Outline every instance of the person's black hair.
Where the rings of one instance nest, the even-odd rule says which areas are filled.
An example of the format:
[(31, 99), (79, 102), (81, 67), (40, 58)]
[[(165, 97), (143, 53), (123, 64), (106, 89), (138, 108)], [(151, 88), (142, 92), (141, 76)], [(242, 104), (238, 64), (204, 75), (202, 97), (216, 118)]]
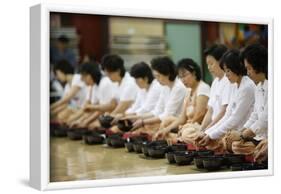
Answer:
[(65, 74), (74, 74), (74, 69), (72, 65), (66, 60), (61, 60), (57, 62), (54, 66), (54, 71), (57, 72), (55, 71), (59, 70)]
[(241, 61), (245, 66), (244, 61), (246, 59), (248, 63), (252, 66), (256, 73), (264, 73), (267, 77), (268, 71), (268, 52), (266, 48), (263, 45), (259, 44), (253, 44), (248, 46), (241, 52), (240, 59)]
[(135, 78), (144, 78), (142, 79), (146, 78), (148, 79), (148, 83), (151, 84), (154, 78), (152, 72), (151, 67), (150, 69), (149, 65), (144, 62), (140, 62), (132, 66), (131, 70), (130, 71), (131, 76)]
[(178, 63), (177, 67), (177, 71), (181, 71), (179, 70), (184, 69), (188, 71), (193, 74), (194, 72), (197, 81), (200, 81), (201, 79), (201, 71), (199, 66), (193, 59), (189, 58), (183, 58), (185, 59), (181, 59)]
[(69, 43), (69, 39), (66, 35), (63, 35), (59, 36), (57, 40), (62, 43), (67, 44)]
[(91, 77), (98, 86), (102, 77), (102, 73), (100, 71), (98, 64), (92, 62), (90, 63), (86, 63), (82, 64), (82, 66), (80, 70), (80, 74), (84, 75), (88, 75), (87, 74), (91, 76)]
[(225, 45), (221, 44), (215, 44), (204, 50), (204, 54), (207, 58), (208, 55), (213, 57), (218, 61), (220, 60), (223, 55), (227, 50), (227, 47)]
[(243, 76), (246, 75), (247, 72), (245, 67), (244, 64), (241, 63), (240, 58), (240, 54), (239, 50), (235, 49), (232, 49), (228, 51), (223, 55), (221, 60), (220, 63), (221, 68), (224, 69), (223, 67), (225, 67), (229, 69), (234, 73), (237, 75)]
[(176, 67), (174, 63), (169, 57), (165, 56), (161, 57), (157, 57), (151, 60), (151, 65), (152, 69), (158, 72), (163, 75), (168, 76), (170, 81), (174, 81), (175, 80), (177, 75), (176, 68)]
[(107, 71), (110, 72), (117, 72), (119, 69), (120, 73), (120, 76), (123, 77), (124, 77), (126, 71), (124, 65), (124, 60), (118, 55), (112, 54), (108, 54), (103, 56), (101, 64), (102, 69)]

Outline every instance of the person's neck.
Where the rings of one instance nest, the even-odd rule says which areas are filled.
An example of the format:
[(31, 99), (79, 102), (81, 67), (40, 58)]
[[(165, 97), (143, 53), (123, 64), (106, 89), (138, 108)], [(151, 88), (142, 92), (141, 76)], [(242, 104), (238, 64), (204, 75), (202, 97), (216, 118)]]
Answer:
[(263, 83), (266, 79), (266, 78), (265, 74), (261, 73), (257, 75), (256, 84), (260, 83), (260, 81), (263, 85)]
[(70, 75), (67, 75), (66, 79), (69, 84), (71, 84), (71, 82), (73, 78), (73, 74), (68, 74)]
[(196, 90), (198, 86), (200, 81), (195, 81), (193, 85), (191, 87), (192, 91), (195, 91)]
[(145, 90), (148, 91), (151, 85), (152, 84), (147, 83), (146, 87), (145, 85)]
[(237, 82), (237, 86), (239, 87), (242, 80), (243, 76), (239, 76)]
[(173, 81), (168, 81), (170, 82), (166, 85), (171, 89), (172, 88), (175, 82), (175, 80)]
[(217, 76), (220, 81), (224, 76), (224, 71), (220, 71), (222, 72), (219, 72)]
[(119, 76), (117, 80), (119, 86), (121, 84), (122, 80), (124, 77)]

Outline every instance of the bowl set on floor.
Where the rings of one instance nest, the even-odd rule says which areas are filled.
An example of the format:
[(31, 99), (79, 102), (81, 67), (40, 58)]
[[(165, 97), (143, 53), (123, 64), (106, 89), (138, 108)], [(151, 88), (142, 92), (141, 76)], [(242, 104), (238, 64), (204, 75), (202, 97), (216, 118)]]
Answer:
[[(69, 129), (68, 127), (55, 123), (51, 123), (50, 128), (50, 135), (56, 137), (67, 137), (72, 140), (83, 140), (85, 144), (91, 145), (102, 144), (106, 143), (108, 147), (119, 148), (125, 147), (126, 151), (129, 152), (142, 153), (141, 158), (152, 159), (166, 158), (169, 164), (184, 165), (189, 165), (194, 164), (198, 170), (216, 171), (227, 168), (233, 171), (262, 170), (268, 168), (267, 162), (260, 163), (246, 162), (245, 155), (237, 154), (226, 154), (216, 155), (212, 150), (205, 150), (193, 151), (187, 150), (188, 146), (185, 144), (181, 143), (169, 146), (165, 140), (152, 141), (148, 141), (147, 136), (136, 136), (125, 139), (123, 137), (123, 133), (117, 133), (110, 135), (105, 135), (105, 128), (110, 126), (113, 117), (103, 116), (99, 118), (102, 125), (103, 126), (92, 131), (83, 128)], [(131, 130), (131, 122), (122, 120), (122, 122), (118, 121), (118, 126), (123, 132)]]
[(50, 127), (50, 135), (53, 137), (67, 137), (67, 133), (69, 129), (68, 127), (63, 125), (57, 124), (51, 124)]
[(97, 127), (97, 128), (93, 130), (89, 130), (85, 128), (71, 128), (71, 129), (66, 126), (61, 125), (57, 124), (51, 124), (50, 127), (50, 135), (54, 137), (67, 137), (71, 140), (75, 140), (75, 141), (79, 140), (83, 140), (85, 144), (92, 145), (99, 144), (103, 144), (105, 140), (105, 129), (102, 127)]
[(266, 169), (268, 165), (249, 162), (248, 163), (245, 159), (245, 155), (239, 154), (224, 154), (220, 155), (200, 156), (194, 158), (194, 162), (195, 166), (199, 169), (205, 169), (209, 171), (213, 171), (222, 169), (226, 169), (228, 168), (233, 171), (252, 170), (257, 170)]
[(193, 162), (194, 158), (198, 157), (205, 156), (213, 155), (214, 153), (213, 151), (207, 150), (193, 151), (181, 150), (177, 149), (179, 150), (174, 149), (173, 151), (167, 153), (166, 156), (167, 159), (170, 164), (185, 165), (189, 165)]

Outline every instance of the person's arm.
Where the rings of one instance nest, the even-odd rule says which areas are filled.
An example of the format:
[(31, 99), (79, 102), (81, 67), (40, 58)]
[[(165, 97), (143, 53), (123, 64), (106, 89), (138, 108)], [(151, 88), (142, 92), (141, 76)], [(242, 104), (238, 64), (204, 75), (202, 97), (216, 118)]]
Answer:
[(228, 105), (223, 105), (220, 112), (219, 113), (211, 122), (212, 123), (208, 123), (210, 124), (205, 128), (207, 129), (213, 126), (214, 125), (223, 118), (226, 112), (227, 106)]
[(262, 140), (260, 143), (259, 143), (255, 149), (254, 156), (254, 160), (257, 161), (265, 161), (268, 157), (268, 143), (267, 139)]
[(152, 124), (161, 123), (161, 121), (159, 117), (153, 116), (155, 117), (148, 118), (143, 120), (143, 125), (148, 125)]
[(253, 104), (254, 102), (254, 88), (244, 88), (240, 93), (237, 100), (236, 101), (236, 107), (232, 112), (228, 119), (217, 128), (214, 130), (210, 130), (212, 131), (207, 130), (205, 133), (212, 139), (217, 139), (222, 136), (225, 132), (226, 131), (230, 129), (234, 129), (242, 123), (240, 123), (247, 115), (249, 110)]
[(206, 127), (209, 126), (211, 124), (212, 120), (213, 108), (210, 106), (209, 105), (207, 113), (205, 115), (203, 120), (201, 124), (202, 129), (208, 128)]
[(164, 102), (164, 111), (159, 115), (157, 116), (159, 117), (161, 121), (165, 118), (169, 116), (175, 116), (184, 104), (184, 99), (187, 93), (187, 92), (186, 88), (182, 87), (179, 87), (170, 94), (171, 96), (168, 102)]
[(127, 109), (132, 105), (134, 101), (132, 100), (130, 101), (123, 101), (119, 102), (117, 106), (111, 113), (112, 117), (113, 116), (116, 114), (120, 113), (124, 114)]
[(187, 100), (184, 104), (184, 106), (181, 113), (179, 117), (170, 124), (167, 126), (161, 129), (161, 128), (157, 131), (153, 138), (155, 140), (161, 137), (165, 137), (172, 129), (179, 127), (179, 126), (184, 124), (185, 123), (187, 119), (186, 114), (186, 110), (185, 112), (187, 105), (188, 107), (188, 102)]
[(250, 129), (255, 133), (259, 132), (257, 131), (263, 129), (267, 129), (268, 127), (268, 103), (266, 102), (264, 109), (262, 112), (261, 114), (260, 112), (260, 116), (250, 127)]
[(193, 123), (198, 122), (196, 123), (201, 123), (201, 122), (203, 119), (205, 115), (207, 107), (209, 97), (204, 95), (201, 95), (196, 97), (195, 108), (193, 117), (190, 120), (190, 122)]
[(141, 115), (142, 114), (153, 111), (153, 110), (156, 106), (158, 101), (159, 101), (161, 92), (161, 86), (160, 85), (156, 80), (152, 85), (149, 92), (148, 93), (144, 103), (143, 103), (141, 107), (138, 111), (137, 114)]
[(51, 114), (54, 115), (56, 115), (60, 112), (64, 110), (67, 106), (66, 104), (61, 104), (63, 105), (58, 106), (52, 110), (51, 109)]
[(88, 125), (95, 120), (101, 115), (101, 112), (97, 111), (95, 111), (95, 112), (86, 118), (82, 120), (84, 121), (81, 121), (84, 123), (82, 124)]
[(55, 109), (55, 108), (64, 104), (70, 103), (68, 102), (79, 92), (80, 88), (81, 87), (76, 86), (72, 86), (70, 90), (63, 98), (56, 102), (51, 105), (51, 110)]
[(104, 104), (88, 104), (84, 109), (86, 110), (93, 111), (108, 112), (112, 111), (117, 105), (117, 104), (116, 100), (112, 99), (110, 103)]

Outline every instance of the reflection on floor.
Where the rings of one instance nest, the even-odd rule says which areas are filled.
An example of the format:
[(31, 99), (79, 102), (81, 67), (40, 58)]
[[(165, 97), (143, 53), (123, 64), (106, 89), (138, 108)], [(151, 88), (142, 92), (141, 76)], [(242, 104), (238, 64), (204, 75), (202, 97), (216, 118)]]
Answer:
[(126, 152), (125, 148), (116, 149), (107, 147), (106, 145), (96, 145), (92, 146), (86, 145), (81, 141), (72, 141), (66, 138), (51, 138), (50, 175), (51, 182), (65, 181), (82, 180), (105, 179), (123, 177), (136, 177), (145, 176), (185, 174), (200, 173), (194, 165), (184, 166), (169, 165), (166, 159), (147, 160), (139, 157), (143, 154), (129, 153)]

